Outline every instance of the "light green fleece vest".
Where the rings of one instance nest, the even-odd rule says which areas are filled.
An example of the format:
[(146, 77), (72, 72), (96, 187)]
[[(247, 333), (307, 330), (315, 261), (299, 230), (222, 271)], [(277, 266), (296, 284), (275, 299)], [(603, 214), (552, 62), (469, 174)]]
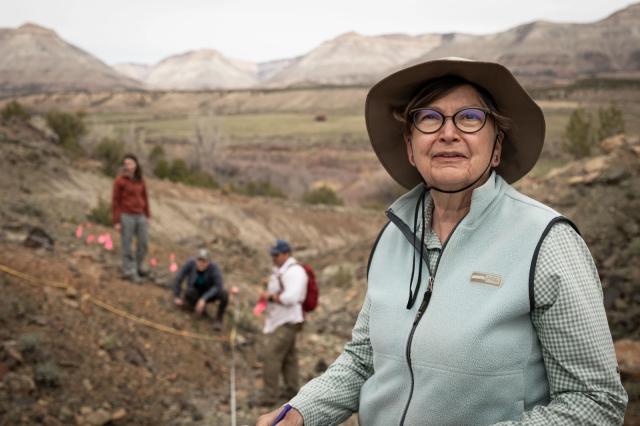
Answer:
[[(454, 231), (441, 257), (430, 302), (416, 329), (411, 346), (411, 357), (415, 386), (405, 419), (404, 425), (435, 425), (439, 426), (488, 425), (501, 421), (518, 419), (524, 411), (549, 401), (548, 382), (538, 339), (530, 319), (529, 281), (534, 255), (545, 231), (560, 215), (551, 209), (519, 193), (494, 173), (486, 183), (473, 192), (470, 211)], [(413, 222), (414, 210), (423, 187), (420, 185), (395, 202), (388, 211), (391, 222), (381, 236), (371, 260), (368, 294), (371, 301), (370, 320), (370, 339), (373, 350), (374, 374), (362, 386), (359, 411), (360, 424), (366, 426), (398, 425), (409, 398), (411, 380), (406, 355), (407, 340), (428, 279), (423, 280), (418, 298), (412, 309), (406, 309), (414, 248), (407, 237)], [(425, 264), (422, 269), (428, 278), (429, 273)]]

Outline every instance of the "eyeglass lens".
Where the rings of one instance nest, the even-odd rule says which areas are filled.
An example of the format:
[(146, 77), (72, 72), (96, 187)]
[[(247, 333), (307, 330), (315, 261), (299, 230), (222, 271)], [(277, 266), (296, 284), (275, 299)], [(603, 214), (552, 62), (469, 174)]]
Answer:
[(484, 110), (476, 108), (465, 108), (456, 112), (453, 116), (446, 116), (436, 110), (428, 108), (423, 108), (413, 112), (413, 123), (418, 130), (424, 133), (433, 133), (437, 131), (444, 125), (446, 118), (452, 118), (455, 126), (461, 131), (467, 133), (471, 133), (479, 131), (486, 124), (487, 114)]

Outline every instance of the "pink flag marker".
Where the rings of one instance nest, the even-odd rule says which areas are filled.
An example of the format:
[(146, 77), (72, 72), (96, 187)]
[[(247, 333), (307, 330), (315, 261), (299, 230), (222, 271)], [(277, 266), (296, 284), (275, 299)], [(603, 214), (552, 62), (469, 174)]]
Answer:
[(98, 244), (103, 245), (105, 243), (106, 239), (106, 234), (100, 234), (97, 239)]
[(76, 238), (81, 239), (83, 235), (83, 227), (81, 224), (77, 226), (75, 233)]
[(233, 294), (238, 294), (239, 292), (239, 288), (237, 286), (233, 286), (230, 288), (230, 292)]
[(104, 243), (104, 247), (107, 251), (111, 251), (113, 248), (113, 243), (111, 239), (109, 239)]
[(261, 297), (256, 304), (253, 309), (253, 312), (254, 316), (260, 316), (266, 308), (267, 306), (267, 301), (265, 298)]
[(157, 259), (154, 257), (152, 257), (149, 261), (150, 266), (152, 267), (156, 267), (158, 263)]
[(175, 261), (175, 254), (171, 253), (169, 257), (169, 258), (172, 262)]
[(174, 262), (172, 262), (169, 268), (170, 272), (175, 273), (178, 269), (178, 267), (176, 263)]
[(89, 234), (86, 239), (86, 243), (88, 244), (92, 244), (95, 240), (95, 236), (93, 234)]

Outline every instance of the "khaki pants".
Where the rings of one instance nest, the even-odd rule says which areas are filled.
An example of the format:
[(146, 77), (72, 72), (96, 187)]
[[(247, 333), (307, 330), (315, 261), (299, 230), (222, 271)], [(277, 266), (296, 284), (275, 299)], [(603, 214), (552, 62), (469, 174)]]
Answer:
[[(276, 399), (280, 397), (289, 398), (297, 394), (299, 387), (299, 378), (298, 361), (296, 347), (296, 342), (297, 334), (302, 330), (302, 323), (294, 324), (288, 323), (278, 327), (273, 333), (267, 334), (265, 336), (263, 367), (263, 377), (264, 383), (263, 396), (266, 397)], [(279, 381), (279, 375), (282, 371), (285, 386), (283, 392), (280, 392)]]

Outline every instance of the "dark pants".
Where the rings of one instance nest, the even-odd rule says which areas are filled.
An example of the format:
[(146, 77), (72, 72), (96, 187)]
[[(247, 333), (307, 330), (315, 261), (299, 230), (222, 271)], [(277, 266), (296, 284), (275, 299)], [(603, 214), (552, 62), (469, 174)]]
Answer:
[[(281, 396), (288, 399), (296, 395), (299, 388), (299, 377), (298, 360), (296, 346), (297, 335), (302, 330), (302, 323), (293, 324), (288, 323), (278, 327), (274, 332), (264, 336), (265, 340), (263, 367), (263, 371), (264, 389), (263, 393), (264, 397), (268, 397), (277, 398)], [(281, 372), (283, 376), (285, 388), (280, 393), (279, 378)]]
[[(228, 292), (222, 288), (213, 298), (206, 300), (207, 303), (219, 301), (217, 316), (216, 318), (221, 321), (223, 320), (225, 311), (228, 304)], [(186, 291), (184, 299), (188, 306), (193, 309), (197, 303), (204, 293), (199, 291), (194, 288), (192, 288)]]

